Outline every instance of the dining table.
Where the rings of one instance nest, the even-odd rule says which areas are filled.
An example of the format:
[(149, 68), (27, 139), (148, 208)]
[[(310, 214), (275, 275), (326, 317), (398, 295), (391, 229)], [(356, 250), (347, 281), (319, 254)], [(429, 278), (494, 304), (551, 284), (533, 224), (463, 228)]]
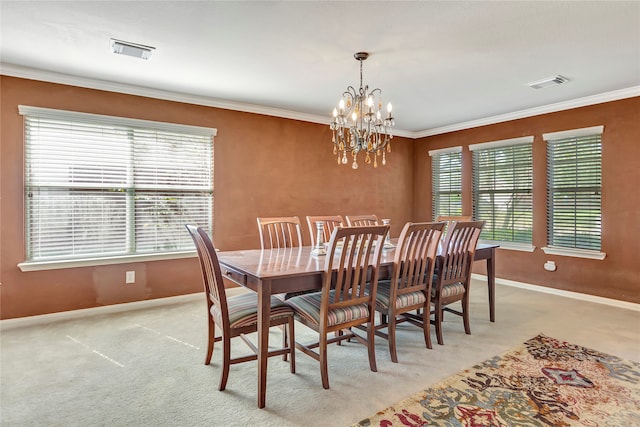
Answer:
[[(272, 295), (311, 290), (321, 290), (326, 256), (313, 254), (313, 247), (308, 246), (290, 248), (258, 249), (223, 251), (217, 253), (222, 275), (233, 282), (256, 292), (258, 297), (258, 408), (265, 408), (269, 336), (270, 300)], [(495, 322), (495, 250), (499, 245), (479, 243), (476, 248), (474, 261), (486, 260), (487, 280), (489, 299), (490, 322)], [(380, 273), (382, 278), (386, 271), (390, 274), (395, 255), (395, 247), (381, 250)], [(398, 239), (392, 239), (393, 244)]]

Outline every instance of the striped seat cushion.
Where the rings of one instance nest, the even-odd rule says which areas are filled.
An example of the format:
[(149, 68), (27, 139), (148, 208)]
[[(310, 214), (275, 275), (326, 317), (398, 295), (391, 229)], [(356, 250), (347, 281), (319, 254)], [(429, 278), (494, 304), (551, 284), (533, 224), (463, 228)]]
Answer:
[[(465, 292), (465, 288), (463, 283), (458, 282), (458, 283), (449, 284), (442, 287), (440, 298), (444, 298), (456, 295), (460, 295)], [(432, 289), (432, 297), (435, 297), (436, 293), (436, 289)]]
[[(396, 297), (395, 308), (398, 309), (419, 304), (423, 304), (426, 300), (425, 292), (420, 291), (416, 291), (414, 292), (406, 293)], [(378, 282), (376, 297), (376, 303), (379, 308), (386, 311), (390, 308), (390, 290), (391, 282), (388, 280)]]
[[(258, 304), (257, 293), (253, 292), (247, 292), (227, 299), (230, 327), (233, 328), (238, 328), (254, 324), (257, 324), (257, 320)], [(289, 316), (293, 314), (293, 309), (277, 297), (271, 296), (271, 319)], [(211, 313), (216, 323), (222, 324), (222, 316), (219, 306), (215, 305), (211, 307)]]
[[(311, 322), (319, 325), (320, 321), (320, 308), (322, 296), (322, 292), (315, 292), (294, 297), (286, 301), (295, 311), (297, 315)], [(369, 317), (369, 311), (366, 304), (360, 304), (356, 305), (330, 310), (328, 314), (328, 326), (336, 325), (348, 322), (353, 320), (365, 318)], [(329, 298), (331, 302), (335, 291), (331, 291)]]

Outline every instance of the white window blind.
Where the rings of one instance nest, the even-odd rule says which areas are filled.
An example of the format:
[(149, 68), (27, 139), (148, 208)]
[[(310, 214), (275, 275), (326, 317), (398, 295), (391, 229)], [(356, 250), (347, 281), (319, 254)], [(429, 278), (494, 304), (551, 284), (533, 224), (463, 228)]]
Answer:
[(485, 220), (485, 225), (482, 234), (483, 239), (505, 242), (532, 243), (533, 208), (532, 193), (533, 184), (532, 137), (525, 137), (517, 140), (509, 140), (509, 145), (503, 144), (499, 141), (474, 145), (469, 146), (473, 157), (473, 215), (475, 220)]
[(548, 242), (549, 246), (600, 251), (601, 247), (601, 140), (602, 126), (585, 129), (543, 135), (547, 143), (547, 212)]
[(177, 125), (32, 107), (20, 106), (20, 113), (25, 116), (25, 196), (27, 261), (47, 261), (162, 253), (192, 249), (193, 244), (184, 227), (186, 223), (198, 224), (211, 231), (213, 203), (213, 139), (216, 129)]
[(455, 147), (451, 149), (435, 150), (429, 153), (432, 159), (432, 210), (434, 219), (439, 216), (453, 216), (462, 214), (462, 158), (461, 147)]

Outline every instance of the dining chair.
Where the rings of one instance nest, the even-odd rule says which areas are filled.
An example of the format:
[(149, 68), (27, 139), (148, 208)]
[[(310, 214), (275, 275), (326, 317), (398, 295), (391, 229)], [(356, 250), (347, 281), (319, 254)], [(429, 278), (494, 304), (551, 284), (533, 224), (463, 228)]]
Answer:
[[(379, 280), (376, 294), (376, 309), (381, 315), (381, 321), (376, 327), (376, 334), (388, 340), (391, 361), (397, 363), (396, 336), (396, 324), (403, 322), (409, 322), (421, 328), (423, 332), (426, 347), (431, 349), (430, 324), (431, 279), (433, 275), (435, 262), (442, 231), (445, 226), (444, 222), (418, 223), (408, 222), (402, 229), (396, 248), (390, 280)], [(422, 314), (418, 315), (410, 312), (419, 309)], [(380, 330), (387, 328), (387, 334)]]
[(347, 221), (348, 226), (368, 226), (379, 225), (378, 217), (374, 214), (370, 214), (368, 215), (348, 215), (345, 217)]
[[(476, 247), (479, 237), (484, 225), (484, 221), (466, 222), (458, 222), (454, 221), (450, 225), (443, 242), (441, 251), (437, 258), (431, 293), (432, 314), (434, 315), (433, 324), (435, 324), (438, 343), (443, 345), (442, 328), (442, 323), (444, 311), (450, 312), (463, 317), (465, 333), (470, 335), (469, 312), (469, 291), (472, 265)], [(447, 306), (461, 300), (461, 311), (453, 309)]]
[[(321, 291), (297, 296), (286, 301), (294, 309), (296, 320), (319, 333), (318, 341), (308, 344), (296, 343), (296, 348), (318, 361), (320, 365), (322, 384), (325, 389), (329, 388), (327, 352), (327, 345), (353, 339), (367, 346), (371, 372), (377, 372), (374, 343), (375, 329), (375, 299), (383, 242), (390, 226), (369, 226), (367, 227), (336, 227), (332, 233), (326, 258)], [(354, 332), (352, 328), (358, 325), (366, 325), (366, 338)], [(331, 338), (327, 337), (332, 332), (337, 333)], [(369, 287), (366, 283), (370, 277)]]
[(267, 218), (258, 216), (257, 220), (262, 249), (287, 248), (302, 246), (301, 224), (298, 216), (290, 217), (273, 217)]
[(323, 222), (323, 242), (328, 243), (331, 235), (334, 229), (338, 226), (344, 226), (345, 224), (343, 217), (340, 215), (327, 215), (325, 216), (306, 216), (307, 221), (311, 239), (311, 244), (312, 248), (316, 244), (317, 228), (316, 223), (320, 221)]
[[(250, 361), (257, 360), (257, 347), (244, 335), (257, 332), (258, 318), (258, 302), (257, 293), (249, 292), (227, 298), (220, 267), (214, 246), (206, 232), (203, 228), (187, 224), (186, 227), (194, 242), (196, 247), (201, 268), (208, 311), (208, 335), (207, 352), (205, 358), (205, 366), (211, 363), (215, 342), (222, 341), (223, 358), (222, 363), (222, 370), (218, 390), (225, 390), (229, 374), (230, 365)], [(292, 308), (277, 298), (271, 297), (271, 316), (269, 320), (270, 327), (281, 326), (289, 333), (283, 333), (283, 339), (282, 348), (268, 351), (268, 357), (282, 355), (284, 360), (290, 355), (290, 372), (295, 374), (295, 355), (294, 312)], [(231, 339), (240, 336), (253, 352), (253, 354), (231, 358)], [(221, 330), (221, 336), (215, 337), (216, 326)], [(261, 396), (260, 401), (264, 401), (265, 396)]]

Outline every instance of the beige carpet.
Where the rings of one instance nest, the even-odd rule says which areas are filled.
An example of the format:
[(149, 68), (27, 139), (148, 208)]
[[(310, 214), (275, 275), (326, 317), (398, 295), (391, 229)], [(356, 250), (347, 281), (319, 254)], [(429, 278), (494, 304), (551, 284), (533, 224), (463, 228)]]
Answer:
[[(632, 311), (504, 286), (497, 288), (497, 323), (489, 323), (485, 283), (473, 282), (471, 316), (472, 335), (464, 335), (461, 320), (456, 316), (445, 316), (444, 333), (445, 345), (426, 350), (421, 333), (410, 325), (402, 324), (398, 333), (398, 364), (390, 363), (386, 341), (376, 340), (378, 373), (369, 371), (366, 349), (356, 343), (330, 347), (329, 362), (330, 390), (322, 388), (317, 362), (301, 353), (297, 356), (297, 374), (290, 374), (288, 363), (273, 357), (269, 362), (266, 409), (257, 409), (257, 372), (253, 363), (232, 366), (226, 392), (217, 391), (220, 369), (220, 352), (215, 351), (211, 366), (203, 365), (206, 337), (206, 311), (204, 297), (195, 301), (115, 314), (104, 314), (28, 327), (6, 327), (12, 322), (3, 322), (0, 343), (0, 425), (7, 426), (345, 426), (356, 422), (458, 372), (503, 352), (540, 333), (636, 361), (640, 360), (640, 312)], [(311, 332), (301, 327), (296, 329), (299, 339), (314, 338)], [(235, 353), (247, 351), (239, 341), (233, 349)], [(273, 331), (273, 342), (279, 342), (279, 331)]]
[(434, 426), (493, 426), (497, 427), (520, 426), (635, 426), (640, 425), (640, 364), (540, 334), (511, 351), (495, 357), (453, 376), (359, 422), (353, 427)]

